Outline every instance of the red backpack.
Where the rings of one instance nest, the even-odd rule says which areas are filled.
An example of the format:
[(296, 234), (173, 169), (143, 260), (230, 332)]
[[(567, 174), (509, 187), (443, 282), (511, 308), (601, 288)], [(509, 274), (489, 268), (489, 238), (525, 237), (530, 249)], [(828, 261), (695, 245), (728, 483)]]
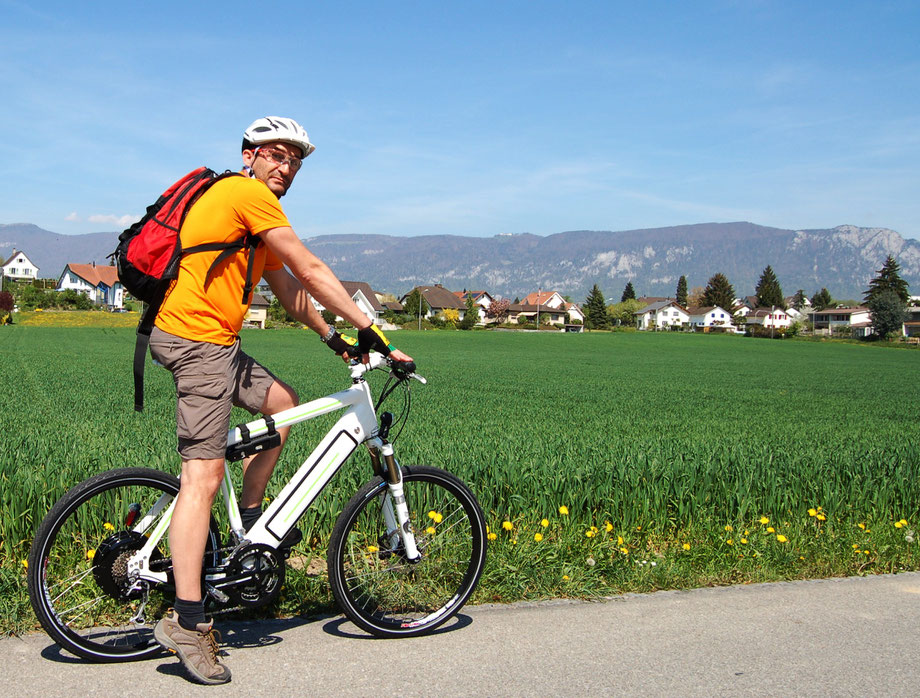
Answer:
[(147, 350), (156, 315), (173, 280), (177, 278), (182, 256), (193, 253), (222, 250), (209, 269), (206, 278), (206, 288), (216, 267), (228, 257), (244, 249), (249, 252), (242, 302), (247, 304), (252, 290), (253, 249), (261, 243), (261, 239), (249, 233), (236, 241), (206, 243), (183, 249), (179, 234), (187, 213), (200, 196), (216, 182), (230, 176), (242, 176), (238, 173), (229, 171), (219, 174), (206, 167), (201, 167), (186, 175), (171, 186), (152, 204), (147, 207), (146, 214), (119, 236), (119, 244), (110, 256), (115, 260), (120, 282), (131, 295), (147, 304), (138, 326), (134, 359), (135, 411), (143, 410), (143, 375)]

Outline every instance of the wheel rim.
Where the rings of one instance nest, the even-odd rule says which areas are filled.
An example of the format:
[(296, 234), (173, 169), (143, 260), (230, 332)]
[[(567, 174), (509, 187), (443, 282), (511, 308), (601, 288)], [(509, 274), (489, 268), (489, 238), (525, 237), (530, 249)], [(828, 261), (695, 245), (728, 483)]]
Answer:
[[(138, 655), (157, 650), (152, 634), (153, 622), (163, 614), (173, 598), (157, 585), (132, 584), (127, 575), (127, 559), (146, 542), (146, 535), (156, 529), (175, 494), (175, 490), (159, 480), (135, 478), (130, 481), (102, 483), (68, 507), (55, 523), (41, 550), (40, 603), (50, 624), (49, 631), (89, 655), (101, 658)], [(166, 571), (166, 564), (155, 565), (154, 560), (170, 557), (165, 535), (151, 559), (151, 568)]]
[(389, 494), (385, 484), (369, 497), (350, 523), (342, 550), (343, 590), (347, 603), (359, 617), (367, 619), (371, 624), (396, 632), (410, 632), (440, 624), (465, 602), (481, 572), (482, 546), (478, 515), (464, 498), (439, 480), (406, 478), (404, 488), (417, 543), (423, 558), (417, 564), (408, 562), (400, 549), (386, 541), (381, 506)]

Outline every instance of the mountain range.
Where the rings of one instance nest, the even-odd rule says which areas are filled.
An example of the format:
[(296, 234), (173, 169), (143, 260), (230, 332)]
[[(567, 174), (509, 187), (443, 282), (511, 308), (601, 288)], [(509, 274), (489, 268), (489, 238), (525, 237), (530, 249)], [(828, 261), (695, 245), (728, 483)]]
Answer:
[[(537, 289), (554, 290), (581, 303), (596, 282), (608, 302), (618, 301), (627, 282), (632, 282), (637, 295), (674, 296), (679, 277), (685, 274), (690, 288), (705, 286), (712, 275), (720, 271), (728, 277), (738, 296), (751, 295), (765, 266), (771, 265), (788, 297), (801, 288), (810, 296), (825, 286), (834, 298), (859, 300), (889, 253), (899, 261), (902, 276), (916, 293), (920, 292), (920, 240), (906, 239), (893, 230), (845, 225), (827, 229), (789, 230), (737, 222), (699, 224), (626, 231), (569, 231), (543, 237), (526, 233), (498, 235), (489, 238), (440, 235), (409, 237), (377, 235), (331, 235), (304, 239), (305, 244), (331, 267), (341, 279), (368, 282), (375, 291), (402, 295), (416, 285), (439, 283), (451, 290), (486, 290), (494, 296), (521, 297)], [(45, 278), (58, 278), (67, 263), (109, 264), (106, 256), (116, 247), (117, 231), (75, 235), (57, 234), (30, 224), (0, 224), (0, 256), (4, 261), (15, 248), (26, 253)]]

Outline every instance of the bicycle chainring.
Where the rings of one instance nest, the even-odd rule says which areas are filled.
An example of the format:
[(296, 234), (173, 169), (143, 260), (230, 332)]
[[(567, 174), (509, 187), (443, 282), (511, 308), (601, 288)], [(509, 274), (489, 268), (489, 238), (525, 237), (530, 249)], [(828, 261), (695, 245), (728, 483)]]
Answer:
[(263, 544), (251, 544), (234, 551), (226, 566), (227, 575), (230, 580), (240, 579), (227, 585), (221, 585), (222, 591), (228, 595), (232, 602), (246, 608), (256, 608), (268, 605), (279, 596), (284, 580), (285, 568), (283, 555), (276, 549)]

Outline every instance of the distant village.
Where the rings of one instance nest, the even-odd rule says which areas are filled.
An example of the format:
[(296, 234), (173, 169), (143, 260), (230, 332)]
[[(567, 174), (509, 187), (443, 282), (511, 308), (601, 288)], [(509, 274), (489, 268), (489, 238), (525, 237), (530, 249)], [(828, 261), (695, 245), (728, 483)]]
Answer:
[[(386, 330), (395, 329), (413, 320), (455, 325), (465, 321), (474, 326), (556, 326), (560, 331), (582, 332), (587, 322), (583, 305), (573, 302), (557, 291), (538, 290), (512, 302), (492, 295), (486, 290), (450, 290), (440, 284), (415, 286), (400, 297), (376, 292), (365, 282), (342, 281), (352, 299), (371, 321)], [(706, 332), (751, 333), (753, 328), (761, 333), (786, 333), (791, 327), (807, 323), (816, 334), (844, 333), (853, 337), (868, 336), (873, 330), (871, 311), (865, 306), (814, 309), (808, 299), (785, 298), (783, 304), (769, 307), (759, 306), (755, 295), (736, 299), (732, 309), (717, 306), (685, 307), (670, 297), (637, 297), (632, 323), (622, 323), (647, 331), (677, 330)], [(96, 306), (115, 312), (123, 311), (130, 298), (120, 282), (115, 266), (69, 263), (57, 277), (56, 291), (71, 290), (84, 295)], [(0, 268), (0, 279), (34, 282), (40, 279), (39, 270), (24, 251), (15, 250)], [(246, 319), (246, 326), (265, 328), (272, 301), (271, 289), (264, 283), (259, 286)], [(920, 339), (920, 297), (912, 297), (901, 335), (907, 338)], [(467, 313), (471, 310), (476, 313), (475, 322), (470, 322)], [(321, 311), (326, 310), (313, 298), (314, 305)]]

